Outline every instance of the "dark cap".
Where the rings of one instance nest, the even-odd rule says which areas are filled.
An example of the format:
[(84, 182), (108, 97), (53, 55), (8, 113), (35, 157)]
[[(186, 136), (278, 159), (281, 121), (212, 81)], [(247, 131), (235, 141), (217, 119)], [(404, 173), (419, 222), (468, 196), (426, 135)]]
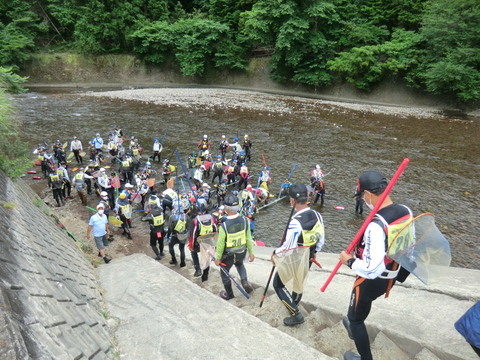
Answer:
[(226, 206), (237, 206), (239, 202), (238, 201), (238, 197), (232, 194), (228, 194), (225, 198), (224, 202)]
[(294, 199), (305, 198), (307, 198), (307, 194), (308, 194), (307, 188), (304, 184), (300, 183), (295, 183), (289, 187), (289, 196)]
[(386, 178), (383, 175), (376, 171), (370, 170), (363, 173), (357, 181), (357, 190), (355, 194), (355, 197), (359, 196), (366, 190), (370, 192), (373, 192), (377, 190), (381, 190), (385, 189), (388, 183)]

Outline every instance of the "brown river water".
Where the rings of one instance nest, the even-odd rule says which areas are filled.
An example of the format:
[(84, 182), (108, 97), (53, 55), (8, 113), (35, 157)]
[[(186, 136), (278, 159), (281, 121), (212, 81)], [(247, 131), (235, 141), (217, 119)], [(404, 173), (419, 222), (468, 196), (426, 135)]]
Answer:
[[(435, 213), (437, 226), (450, 242), (453, 266), (480, 269), (480, 119), (442, 115), (427, 117), (410, 113), (386, 114), (370, 111), (368, 106), (355, 109), (329, 103), (312, 105), (316, 100), (278, 95), (293, 111), (286, 113), (240, 107), (191, 106), (185, 107), (97, 97), (83, 96), (76, 92), (59, 89), (38, 89), (34, 92), (14, 96), (23, 122), (21, 138), (33, 147), (44, 140), (50, 143), (57, 139), (70, 141), (75, 134), (85, 145), (99, 131), (106, 140), (114, 125), (119, 125), (127, 135), (136, 136), (149, 156), (154, 137), (161, 138), (168, 129), (163, 155), (179, 168), (174, 152), (178, 150), (184, 161), (205, 133), (215, 146), (224, 133), (229, 140), (248, 134), (253, 142), (252, 159), (248, 164), (251, 172), (257, 175), (252, 182), (254, 187), (263, 166), (261, 155), (264, 155), (273, 177), (270, 189), (276, 194), (295, 163), (296, 167), (291, 180), (308, 184), (310, 171), (319, 163), (327, 175), (325, 179), (327, 197), (323, 207), (313, 206), (323, 215), (326, 231), (326, 240), (323, 251), (336, 253), (346, 248), (368, 214), (367, 207), (361, 216), (355, 214), (355, 203), (352, 198), (357, 177), (367, 170), (378, 170), (390, 179), (404, 158), (409, 158), (410, 162), (390, 194), (393, 200), (411, 207), (415, 215), (427, 212)], [(270, 246), (278, 246), (290, 213), (289, 202), (285, 199), (260, 211), (256, 219), (256, 237)], [(258, 102), (263, 93), (246, 93), (244, 99), (240, 91), (235, 101), (248, 103), (254, 97)], [(336, 210), (333, 206), (341, 206), (345, 210)], [(153, 167), (158, 169), (161, 165), (157, 162)]]

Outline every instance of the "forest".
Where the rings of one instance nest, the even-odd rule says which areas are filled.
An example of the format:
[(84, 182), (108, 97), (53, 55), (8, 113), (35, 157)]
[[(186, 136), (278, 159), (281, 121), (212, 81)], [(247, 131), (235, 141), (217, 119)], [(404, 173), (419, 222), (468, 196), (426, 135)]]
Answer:
[(372, 90), (381, 80), (394, 78), (403, 79), (409, 86), (452, 99), (460, 106), (468, 106), (480, 100), (480, 0), (190, 0), (1, 0), (0, 7), (0, 80), (13, 86), (25, 80), (15, 75), (35, 53), (52, 53), (67, 52), (88, 55), (117, 54), (134, 54), (146, 64), (173, 65), (184, 75), (202, 76), (210, 68), (242, 71), (252, 56), (270, 56), (270, 78), (281, 83), (296, 83), (318, 88), (330, 85), (334, 81), (348, 81), (364, 91)]

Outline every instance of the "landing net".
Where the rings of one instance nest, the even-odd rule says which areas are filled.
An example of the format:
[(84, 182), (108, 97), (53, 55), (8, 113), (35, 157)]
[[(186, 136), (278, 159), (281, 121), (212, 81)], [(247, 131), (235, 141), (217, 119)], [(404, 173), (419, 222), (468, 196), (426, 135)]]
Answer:
[(309, 267), (309, 263), (310, 247), (306, 246), (302, 246), (282, 251), (274, 255), (274, 259), (277, 271), (284, 285), (289, 289), (297, 293), (303, 293), (304, 283), (308, 273)]
[(203, 270), (207, 268), (215, 255), (217, 241), (218, 239), (218, 232), (214, 232), (198, 237), (197, 240), (200, 246), (200, 255), (199, 260), (201, 269)]
[(443, 275), (448, 268), (451, 262), (451, 255), (449, 243), (435, 224), (434, 214), (426, 213), (418, 216), (411, 221), (401, 230), (390, 243), (387, 252), (388, 258), (392, 259), (417, 277), (421, 281), (426, 284)]

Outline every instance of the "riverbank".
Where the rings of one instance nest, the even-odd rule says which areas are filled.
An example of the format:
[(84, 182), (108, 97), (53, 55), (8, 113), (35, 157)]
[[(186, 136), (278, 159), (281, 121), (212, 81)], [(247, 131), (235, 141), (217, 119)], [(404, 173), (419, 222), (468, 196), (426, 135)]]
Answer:
[[(409, 88), (405, 82), (394, 78), (387, 79), (378, 85), (370, 93), (355, 88), (349, 83), (335, 83), (330, 86), (321, 88), (292, 84), (277, 83), (269, 78), (269, 57), (257, 58), (250, 59), (247, 71), (228, 71), (209, 70), (203, 77), (183, 76), (176, 68), (164, 68), (145, 65), (138, 59), (133, 56), (124, 55), (84, 56), (74, 54), (58, 53), (60, 54), (36, 54), (20, 74), (29, 78), (26, 87), (33, 89), (40, 87), (66, 87), (82, 89), (118, 87), (129, 88), (195, 86), (210, 86), (234, 89), (252, 90), (309, 97), (316, 97), (332, 101), (351, 102), (418, 107), (427, 107), (442, 110), (449, 109), (462, 114), (448, 99), (426, 93), (416, 89)], [(478, 112), (472, 111), (472, 116), (479, 116)]]

